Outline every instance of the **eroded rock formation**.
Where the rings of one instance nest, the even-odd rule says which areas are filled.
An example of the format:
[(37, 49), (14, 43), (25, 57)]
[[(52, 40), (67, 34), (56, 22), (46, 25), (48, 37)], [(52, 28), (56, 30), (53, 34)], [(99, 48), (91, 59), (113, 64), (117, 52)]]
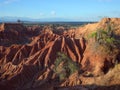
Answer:
[[(108, 22), (112, 22), (115, 26), (116, 30), (116, 32), (119, 32), (120, 28), (119, 27), (119, 19), (111, 19), (107, 18), (109, 19), (104, 19), (100, 22), (99, 23), (89, 24), (79, 28), (80, 29), (74, 30), (62, 31), (62, 35), (60, 32), (57, 34), (45, 27), (36, 26), (30, 27), (26, 27), (20, 24), (2, 24), (0, 28), (0, 88), (4, 89), (5, 90), (39, 90), (37, 89), (44, 90), (69, 90), (67, 89), (76, 90), (87, 90), (89, 89), (80, 86), (78, 85), (95, 84), (96, 84), (96, 83), (92, 77), (96, 75), (97, 84), (99, 83), (99, 77), (97, 76), (103, 75), (107, 73), (111, 67), (113, 67), (115, 63), (112, 56), (108, 56), (97, 54), (92, 52), (92, 49), (90, 49), (91, 44), (87, 42), (86, 41), (84, 37), (88, 34), (95, 30), (99, 27), (103, 27), (104, 28)], [(57, 52), (61, 52), (64, 53), (73, 60), (73, 61), (78, 63), (81, 67), (80, 71), (77, 72), (72, 75), (67, 79), (61, 83), (62, 82), (59, 82), (53, 70), (54, 66), (54, 63), (57, 57)], [(119, 55), (115, 57), (119, 60), (120, 60)], [(76, 86), (75, 88), (71, 87), (71, 88), (66, 86)], [(120, 82), (116, 83), (120, 85)]]

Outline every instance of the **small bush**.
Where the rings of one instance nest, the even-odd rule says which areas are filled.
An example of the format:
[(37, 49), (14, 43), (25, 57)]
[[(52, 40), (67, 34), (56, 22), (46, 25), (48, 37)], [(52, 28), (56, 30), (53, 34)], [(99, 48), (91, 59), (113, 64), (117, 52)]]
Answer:
[(64, 78), (68, 78), (70, 75), (79, 70), (79, 65), (75, 62), (69, 58), (63, 53), (58, 53), (58, 56), (56, 60), (55, 61), (54, 66), (55, 64), (54, 71), (58, 76), (60, 80), (60, 81), (66, 79)]

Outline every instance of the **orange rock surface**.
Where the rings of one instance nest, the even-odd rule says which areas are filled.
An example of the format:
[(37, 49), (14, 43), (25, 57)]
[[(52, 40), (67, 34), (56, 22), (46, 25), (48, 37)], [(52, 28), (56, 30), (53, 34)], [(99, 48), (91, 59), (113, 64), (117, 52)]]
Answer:
[[(90, 90), (82, 86), (79, 85), (93, 84), (95, 83), (93, 78), (85, 78), (90, 75), (97, 76), (105, 74), (109, 71), (110, 68), (114, 66), (114, 63), (112, 58), (113, 57), (96, 54), (93, 53), (90, 48), (89, 48), (91, 44), (87, 43), (84, 37), (85, 37), (90, 33), (94, 31), (98, 28), (105, 28), (107, 22), (111, 22), (115, 25), (116, 33), (119, 32), (120, 20), (119, 18), (106, 18), (101, 21), (97, 23), (89, 24), (82, 27), (80, 27), (76, 30), (69, 30), (58, 34), (53, 32), (53, 31), (46, 27), (35, 26), (29, 27), (24, 26), (21, 24), (12, 24), (8, 23), (0, 25), (0, 87), (4, 90), (17, 90), (15, 89), (22, 90), (69, 90), (67, 89), (74, 90)], [(64, 53), (74, 61), (78, 63), (81, 67), (82, 72), (79, 72), (72, 75), (66, 80), (62, 83), (56, 81), (56, 75), (53, 71), (54, 63), (57, 57), (57, 52), (62, 52)], [(63, 29), (65, 28), (61, 27), (57, 29)], [(70, 86), (75, 86), (75, 88), (71, 87), (67, 87)], [(95, 79), (99, 81), (99, 77)], [(120, 60), (119, 56), (118, 54), (118, 59)], [(92, 83), (89, 83), (89, 79), (90, 81)], [(57, 88), (55, 87), (61, 87), (59, 88), (55, 89)], [(81, 73), (81, 75), (77, 74)], [(120, 82), (117, 83), (120, 84)]]

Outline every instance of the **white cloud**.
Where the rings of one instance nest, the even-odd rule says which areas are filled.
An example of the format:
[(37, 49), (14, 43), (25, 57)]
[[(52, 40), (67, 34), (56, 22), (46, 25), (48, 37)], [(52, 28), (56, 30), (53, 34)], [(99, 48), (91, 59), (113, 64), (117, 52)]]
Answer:
[(20, 0), (6, 0), (2, 3), (7, 4), (8, 4), (19, 1)]
[(56, 15), (56, 13), (53, 9), (53, 11), (51, 11), (51, 15), (54, 16)]
[(20, 1), (21, 0), (5, 0), (2, 2), (0, 2), (0, 6), (2, 6), (8, 4), (9, 4)]

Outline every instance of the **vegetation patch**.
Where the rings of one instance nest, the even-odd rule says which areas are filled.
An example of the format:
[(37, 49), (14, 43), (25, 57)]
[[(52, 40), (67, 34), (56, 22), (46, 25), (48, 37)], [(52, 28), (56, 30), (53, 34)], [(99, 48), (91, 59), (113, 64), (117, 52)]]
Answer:
[(118, 53), (119, 49), (120, 40), (119, 39), (114, 32), (115, 31), (113, 27), (112, 29), (112, 25), (108, 24), (107, 28), (105, 29), (99, 29), (89, 35), (89, 40), (91, 37), (93, 41), (91, 45), (93, 51), (99, 54), (101, 53), (107, 55), (113, 55), (114, 53), (114, 55)]
[(79, 65), (77, 64), (79, 63), (77, 63), (72, 60), (66, 55), (64, 53), (60, 53), (59, 51), (58, 56), (55, 61), (54, 66), (55, 64), (54, 71), (58, 76), (60, 81), (66, 79), (67, 78), (72, 74), (80, 69)]

